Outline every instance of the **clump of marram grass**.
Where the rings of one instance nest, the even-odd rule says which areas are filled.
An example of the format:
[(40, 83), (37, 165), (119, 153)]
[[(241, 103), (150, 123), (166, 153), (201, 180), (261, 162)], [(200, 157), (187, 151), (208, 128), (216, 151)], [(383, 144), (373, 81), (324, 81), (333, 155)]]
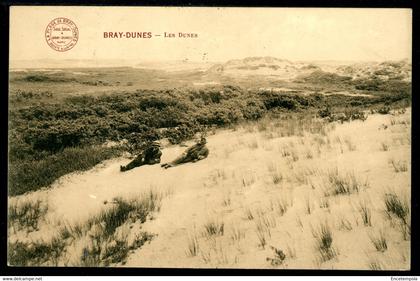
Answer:
[(272, 182), (276, 185), (280, 183), (283, 179), (283, 175), (278, 171), (276, 171), (271, 174)]
[(331, 229), (327, 223), (321, 223), (317, 229), (312, 229), (312, 233), (316, 240), (316, 248), (320, 255), (321, 261), (324, 262), (330, 260), (336, 256), (336, 251), (332, 245), (333, 241), (333, 237)]
[(369, 268), (372, 270), (379, 271), (377, 270), (382, 270), (383, 268), (381, 263), (377, 260), (370, 260), (368, 264)]
[(258, 224), (256, 225), (256, 229), (257, 237), (259, 242), (258, 246), (264, 249), (266, 244), (267, 244), (267, 240), (266, 233), (267, 233), (271, 236), (270, 230), (265, 228), (262, 224)]
[(230, 191), (223, 194), (222, 202), (222, 206), (227, 207), (231, 205), (231, 195)]
[(297, 216), (296, 219), (297, 226), (298, 226), (303, 229), (303, 227), (304, 227), (301, 219), (300, 216)]
[(269, 229), (276, 227), (276, 221), (274, 217), (266, 214), (261, 211), (258, 212), (258, 217), (255, 221), (257, 237), (259, 242), (258, 246), (264, 249), (266, 244), (267, 244), (267, 236), (271, 238), (271, 230)]
[(362, 218), (362, 220), (365, 226), (372, 226), (371, 217), (371, 213), (370, 209), (367, 205), (366, 202), (361, 202), (359, 205), (359, 211)]
[(391, 219), (394, 217), (400, 222), (399, 225), (400, 230), (403, 236), (404, 240), (408, 240), (408, 239), (411, 234), (410, 212), (410, 208), (407, 200), (403, 200), (398, 197), (395, 193), (386, 193), (385, 196), (385, 200), (386, 212)]
[(293, 246), (287, 245), (287, 254), (286, 256), (292, 259), (296, 258), (296, 250)]
[(271, 238), (271, 228), (275, 228), (277, 225), (275, 217), (267, 214), (262, 211), (258, 211), (258, 217), (255, 221), (256, 230), (259, 243), (258, 246), (264, 249), (266, 244), (267, 244), (267, 236)]
[(309, 180), (308, 178), (312, 173), (313, 172), (309, 169), (308, 169), (300, 168), (302, 169), (297, 169), (293, 174), (296, 181), (298, 183), (302, 185), (304, 184), (308, 184)]
[(26, 201), (22, 203), (18, 202), (9, 205), (8, 210), (8, 225), (9, 227), (13, 226), (16, 230), (20, 230), (24, 229), (28, 232), (34, 231), (38, 231), (38, 225), (41, 219), (44, 217), (48, 210), (48, 204), (45, 204), (39, 199), (35, 201)]
[(188, 239), (188, 243), (187, 256), (193, 257), (198, 255), (200, 247), (199, 246), (198, 238), (194, 233), (193, 235), (189, 235)]
[(85, 233), (84, 228), (83, 230), (83, 225), (79, 224), (63, 224), (65, 225), (61, 227), (59, 231), (60, 237), (65, 240), (71, 238), (74, 240), (82, 237)]
[(217, 177), (222, 179), (225, 180), (227, 179), (227, 175), (225, 169), (216, 169), (216, 173)]
[(372, 235), (374, 234), (369, 235), (369, 237), (372, 243), (376, 249), (377, 251), (384, 252), (387, 250), (387, 241), (385, 235), (386, 234), (382, 231), (379, 231), (378, 235)]
[(271, 215), (260, 213), (259, 213), (257, 222), (255, 223), (264, 225), (267, 229), (276, 227), (276, 218)]
[(242, 179), (242, 186), (245, 188), (251, 186), (254, 182), (255, 184), (256, 179), (254, 174), (247, 176), (243, 176)]
[(291, 156), (294, 163), (295, 162), (299, 160), (299, 156), (296, 150), (292, 150), (291, 152)]
[(380, 150), (383, 151), (389, 151), (389, 145), (383, 142), (382, 142), (380, 146)]
[(282, 199), (278, 199), (274, 201), (273, 200), (271, 201), (270, 202), (271, 209), (277, 214), (280, 216), (282, 216), (287, 212), (289, 205), (287, 201), (283, 198)]
[(208, 237), (209, 238), (215, 236), (222, 236), (224, 233), (224, 222), (220, 222), (216, 220), (212, 219), (211, 219), (205, 223), (204, 226), (204, 236)]
[(313, 209), (312, 204), (309, 197), (308, 196), (305, 200), (305, 213), (309, 215), (312, 213)]
[(245, 231), (239, 227), (237, 226), (233, 226), (231, 229), (231, 233), (230, 238), (234, 241), (239, 241), (244, 238), (245, 238)]
[(348, 219), (344, 218), (341, 218), (339, 224), (338, 228), (340, 229), (338, 230), (342, 230), (351, 231), (353, 229), (351, 223)]
[(254, 219), (254, 215), (252, 210), (250, 208), (246, 208), (245, 211), (245, 215), (248, 220), (252, 220)]
[(129, 200), (121, 198), (115, 198), (112, 203), (115, 203), (111, 208), (106, 210), (89, 220), (88, 224), (91, 225), (99, 224), (104, 225), (103, 234), (106, 237), (111, 236), (117, 228), (129, 220), (133, 222), (138, 220), (140, 223), (144, 223), (149, 213), (160, 210), (162, 195), (153, 191), (151, 191), (142, 197)]
[(404, 200), (400, 199), (395, 193), (388, 193), (386, 194), (385, 195), (385, 202), (386, 210), (389, 215), (393, 215), (397, 217), (399, 219), (405, 224), (407, 224), (407, 219), (410, 211), (409, 208), (408, 203)]
[(394, 159), (390, 159), (389, 162), (393, 167), (395, 172), (397, 173), (401, 172), (405, 172), (408, 171), (408, 166), (406, 161), (401, 161), (403, 160), (397, 161)]
[(325, 195), (331, 195), (350, 194), (359, 192), (364, 186), (365, 188), (369, 186), (367, 180), (363, 183), (355, 176), (354, 172), (346, 173), (348, 174), (343, 175), (339, 173), (338, 169), (335, 169), (328, 172), (328, 179), (330, 186), (329, 190), (326, 190)]
[(281, 149), (281, 153), (282, 157), (287, 157), (291, 155), (291, 152), (288, 148), (284, 147)]
[(274, 256), (273, 258), (267, 257), (266, 260), (270, 262), (272, 266), (278, 266), (282, 264), (286, 258), (286, 255), (283, 250), (276, 248), (272, 246), (270, 247), (274, 252)]
[(390, 120), (390, 125), (393, 126), (397, 124), (397, 122), (395, 118), (391, 117)]
[(211, 261), (211, 255), (210, 251), (201, 251), (201, 257), (204, 263), (209, 264)]
[(324, 209), (328, 209), (330, 205), (328, 197), (320, 197), (319, 202), (319, 207)]

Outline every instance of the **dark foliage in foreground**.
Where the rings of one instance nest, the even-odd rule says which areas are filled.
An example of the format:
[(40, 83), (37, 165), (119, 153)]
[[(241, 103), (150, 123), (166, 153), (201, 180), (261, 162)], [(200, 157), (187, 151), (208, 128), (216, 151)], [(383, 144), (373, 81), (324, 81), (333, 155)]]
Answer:
[(104, 160), (111, 158), (119, 153), (118, 149), (98, 147), (69, 147), (55, 154), (51, 154), (38, 160), (29, 160), (19, 159), (9, 163), (9, 195), (13, 196), (38, 189), (52, 184), (56, 179), (66, 174), (76, 171), (80, 171), (87, 170)]
[(32, 243), (18, 241), (14, 243), (9, 243), (8, 254), (8, 261), (10, 265), (21, 266), (29, 266), (40, 265), (48, 261), (52, 261), (57, 266), (58, 259), (65, 247), (65, 242), (58, 238), (53, 238), (50, 242), (46, 243), (38, 242), (30, 242)]

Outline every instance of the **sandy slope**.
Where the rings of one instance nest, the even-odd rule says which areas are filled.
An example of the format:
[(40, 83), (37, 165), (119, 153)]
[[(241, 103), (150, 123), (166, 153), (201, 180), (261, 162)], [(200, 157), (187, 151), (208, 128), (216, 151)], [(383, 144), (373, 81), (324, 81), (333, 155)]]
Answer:
[[(209, 157), (204, 160), (166, 170), (157, 165), (140, 167), (124, 173), (119, 173), (119, 165), (126, 164), (130, 160), (123, 158), (107, 161), (87, 172), (65, 176), (55, 183), (53, 188), (10, 199), (11, 203), (15, 200), (41, 198), (49, 203), (47, 223), (42, 226), (42, 236), (53, 232), (54, 227), (64, 221), (72, 223), (83, 221), (107, 207), (102, 202), (118, 196), (129, 197), (150, 189), (171, 190), (171, 195), (163, 199), (161, 211), (154, 218), (143, 225), (144, 230), (157, 234), (152, 242), (131, 253), (125, 266), (138, 267), (215, 267), (268, 268), (273, 267), (266, 258), (274, 258), (273, 246), (284, 251), (287, 257), (279, 268), (338, 268), (367, 269), (374, 262), (384, 269), (408, 269), (410, 242), (403, 240), (398, 229), (384, 214), (384, 193), (394, 189), (397, 194), (410, 198), (411, 149), (410, 134), (410, 109), (405, 114), (394, 117), (390, 115), (370, 115), (366, 122), (356, 121), (350, 123), (330, 125), (326, 135), (305, 134), (301, 136), (281, 137), (281, 131), (270, 124), (268, 129), (249, 126), (236, 130), (224, 130), (208, 137)], [(341, 175), (352, 171), (361, 183), (369, 183), (357, 193), (324, 197), (327, 173), (336, 167)], [(314, 230), (323, 222), (327, 222), (333, 232), (333, 246), (338, 254), (334, 259), (321, 263), (315, 246)], [(376, 235), (381, 229), (386, 233), (388, 248), (385, 252), (377, 252), (368, 236)], [(204, 225), (212, 221), (224, 225), (223, 235), (210, 236), (205, 234)], [(163, 149), (162, 163), (171, 160), (184, 151), (184, 147), (174, 146)], [(364, 226), (359, 209), (363, 201), (370, 208), (372, 217), (372, 226)], [(409, 171), (396, 173), (390, 163), (390, 159), (407, 162)], [(264, 222), (267, 226), (263, 233), (267, 243), (264, 248), (260, 244), (257, 228)], [(196, 257), (188, 254), (189, 245), (195, 236), (199, 249)], [(289, 206), (285, 214), (280, 215), (276, 206), (277, 202), (286, 202)], [(283, 177), (277, 183), (273, 182), (274, 173)], [(345, 229), (341, 224), (344, 219), (352, 226)], [(388, 151), (381, 150), (382, 142), (389, 147)], [(296, 156), (284, 156), (285, 149)], [(329, 207), (322, 208), (324, 200), (328, 201)], [(254, 219), (247, 219), (249, 213), (253, 213)], [(391, 125), (391, 118), (398, 123)]]

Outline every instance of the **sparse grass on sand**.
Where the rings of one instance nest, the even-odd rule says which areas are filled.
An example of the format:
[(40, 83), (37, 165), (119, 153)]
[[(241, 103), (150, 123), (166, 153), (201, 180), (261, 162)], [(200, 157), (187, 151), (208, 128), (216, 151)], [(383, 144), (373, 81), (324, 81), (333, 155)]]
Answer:
[[(174, 181), (173, 174), (188, 172), (188, 179), (177, 177), (177, 200), (164, 200), (165, 209), (158, 221), (149, 221), (147, 214), (160, 209), (160, 196), (147, 194), (136, 202), (122, 198), (116, 198), (84, 223), (76, 224), (62, 223), (58, 228), (58, 237), (66, 244), (61, 252), (60, 243), (38, 242), (47, 245), (37, 264), (51, 265), (104, 266), (122, 265), (126, 261), (128, 266), (163, 267), (218, 267), (260, 268), (363, 269), (380, 270), (408, 268), (410, 243), (410, 203), (408, 199), (409, 173), (404, 173), (404, 169), (410, 169), (409, 145), (405, 139), (409, 134), (406, 127), (398, 122), (391, 128), (378, 130), (378, 126), (386, 122), (387, 115), (370, 115), (366, 122), (326, 123), (323, 119), (283, 113), (276, 118), (265, 119), (259, 127), (257, 122), (235, 130), (225, 130), (207, 139), (212, 156), (196, 164), (181, 166), (164, 174), (151, 175), (151, 180)], [(139, 232), (133, 240), (131, 225), (158, 230), (156, 239), (149, 232)], [(392, 149), (380, 151), (381, 142), (392, 144)], [(153, 238), (147, 249), (131, 252)], [(42, 260), (42, 256), (52, 256), (60, 252), (56, 260)], [(199, 228), (189, 231), (190, 223), (199, 223)], [(15, 261), (21, 258), (19, 254), (9, 259)], [(400, 159), (393, 164), (386, 159)], [(394, 191), (387, 191), (387, 186), (392, 186)], [(132, 173), (133, 179), (143, 180)], [(404, 138), (404, 142), (392, 141)], [(30, 263), (24, 257), (22, 263)], [(137, 225), (146, 220), (146, 225)], [(15, 243), (15, 247), (24, 247)], [(31, 252), (22, 255), (31, 256)]]
[(374, 270), (382, 270), (383, 268), (383, 267), (379, 261), (377, 260), (372, 260), (368, 263), (369, 269)]
[(82, 248), (79, 260), (73, 265), (84, 266), (108, 266), (115, 263), (124, 262), (130, 251), (140, 247), (147, 241), (151, 240), (153, 235), (146, 232), (137, 233), (134, 239), (129, 243), (127, 239), (127, 234), (123, 235), (116, 232), (121, 226), (135, 222), (144, 223), (151, 212), (159, 211), (162, 194), (151, 191), (139, 197), (130, 199), (117, 198), (113, 200), (111, 207), (106, 209), (82, 224), (70, 225), (66, 224), (59, 229), (58, 234), (54, 236), (48, 241), (42, 241), (20, 242), (22, 241), (9, 242), (9, 264), (16, 266), (39, 265), (54, 265), (63, 264), (65, 250), (68, 249), (78, 241), (85, 239), (89, 242), (87, 246)]
[(44, 217), (48, 210), (48, 205), (43, 203), (40, 199), (38, 199), (33, 202), (33, 201), (16, 202), (16, 203), (9, 204), (8, 213), (8, 223), (9, 227), (13, 226), (14, 230), (20, 230), (24, 229), (29, 232), (39, 230), (38, 225), (40, 220)]
[(326, 191), (326, 195), (331, 195), (350, 194), (359, 192), (363, 187), (368, 187), (369, 185), (367, 181), (363, 182), (358, 178), (356, 176), (354, 172), (349, 172), (345, 174), (340, 173), (337, 169), (333, 169), (328, 172), (328, 180), (331, 187)]
[(389, 161), (393, 167), (395, 172), (397, 173), (404, 172), (408, 171), (408, 166), (406, 161), (398, 160), (400, 161), (398, 161), (394, 159), (390, 159)]

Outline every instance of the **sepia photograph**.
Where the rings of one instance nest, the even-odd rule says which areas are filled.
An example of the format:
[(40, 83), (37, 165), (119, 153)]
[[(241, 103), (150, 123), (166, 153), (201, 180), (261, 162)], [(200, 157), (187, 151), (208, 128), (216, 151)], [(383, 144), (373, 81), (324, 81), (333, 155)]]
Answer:
[(63, 6), (10, 6), (9, 37), (7, 263), (9, 267), (76, 267), (226, 269), (407, 271), (411, 269), (412, 10), (401, 8), (298, 8)]

